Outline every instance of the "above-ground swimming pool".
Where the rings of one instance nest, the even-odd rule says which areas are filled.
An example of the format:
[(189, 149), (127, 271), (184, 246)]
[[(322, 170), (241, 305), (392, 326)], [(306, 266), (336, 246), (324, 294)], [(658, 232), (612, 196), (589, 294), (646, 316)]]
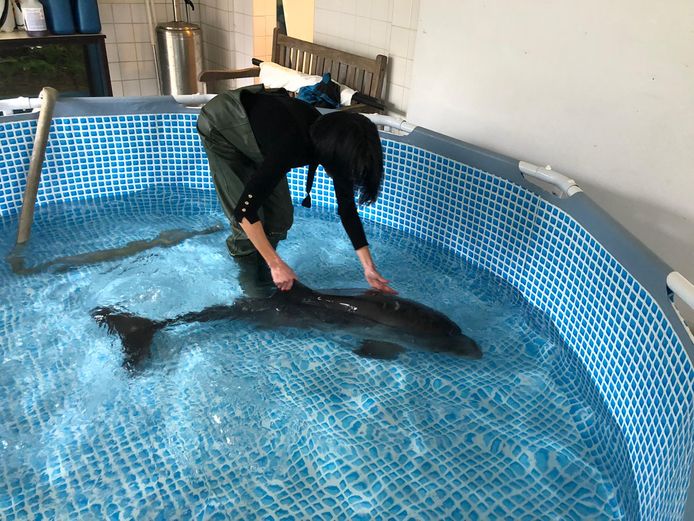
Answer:
[[(88, 100), (59, 104), (47, 150), (34, 229), (21, 263), (3, 262), (0, 365), (0, 517), (4, 519), (252, 519), (682, 519), (694, 454), (694, 370), (689, 356), (693, 344), (667, 298), (665, 280), (669, 270), (580, 194), (561, 200), (524, 181), (516, 162), (418, 128), (408, 136), (382, 135), (387, 173), (379, 203), (361, 211), (378, 266), (403, 295), (446, 313), (483, 348), (483, 359), (471, 360), (410, 346), (394, 361), (356, 357), (354, 332), (293, 327), (269, 330), (241, 321), (178, 325), (156, 334), (150, 359), (135, 377), (123, 370), (120, 343), (94, 322), (89, 313), (95, 306), (116, 305), (157, 320), (240, 297), (237, 268), (225, 252), (226, 223), (211, 186), (205, 155), (195, 131), (196, 113), (164, 99)], [(320, 171), (313, 192), (314, 209), (297, 207), (292, 235), (279, 248), (305, 284), (315, 288), (364, 287), (360, 267), (336, 218), (330, 180)], [(0, 241), (4, 256), (12, 250), (35, 127), (34, 116), (0, 119), (0, 140), (9, 151), (0, 167)], [(108, 261), (76, 256), (149, 241), (175, 229), (178, 240)], [(304, 196), (305, 169), (290, 174), (290, 185), (297, 202)]]

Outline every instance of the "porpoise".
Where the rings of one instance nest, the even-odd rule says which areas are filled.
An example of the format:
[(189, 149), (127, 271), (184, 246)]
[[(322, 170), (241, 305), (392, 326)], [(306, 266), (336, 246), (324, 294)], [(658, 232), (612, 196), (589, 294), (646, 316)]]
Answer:
[(463, 334), (459, 326), (443, 313), (412, 300), (371, 290), (313, 290), (296, 280), (291, 290), (274, 292), (266, 298), (241, 298), (229, 305), (216, 305), (163, 320), (153, 320), (135, 315), (118, 307), (97, 307), (90, 312), (98, 324), (106, 327), (111, 334), (116, 334), (121, 338), (124, 354), (124, 367), (133, 370), (150, 355), (150, 345), (156, 332), (173, 325), (185, 323), (232, 320), (242, 320), (266, 328), (292, 327), (305, 329), (332, 330), (337, 329), (352, 333), (360, 340), (353, 352), (360, 356), (385, 360), (395, 359), (404, 349), (403, 345), (473, 358), (481, 358), (482, 352), (475, 341)]

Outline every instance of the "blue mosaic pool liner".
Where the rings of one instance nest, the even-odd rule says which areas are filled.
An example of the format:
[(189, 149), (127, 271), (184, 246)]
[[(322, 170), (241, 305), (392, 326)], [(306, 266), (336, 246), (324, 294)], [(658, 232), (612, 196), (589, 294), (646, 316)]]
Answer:
[[(410, 233), (446, 247), (513, 284), (529, 302), (548, 314), (585, 369), (586, 385), (593, 386), (609, 421), (615, 421), (624, 435), (628, 455), (611, 467), (631, 469), (639, 500), (628, 500), (629, 492), (624, 493), (628, 519), (668, 520), (682, 517), (694, 453), (694, 370), (682, 343), (656, 301), (610, 253), (570, 215), (533, 192), (503, 178), (395, 139), (384, 139), (386, 177), (379, 203), (360, 210), (363, 217)], [(193, 114), (147, 114), (120, 116), (98, 116), (56, 119), (52, 128), (38, 198), (39, 206), (77, 199), (108, 197), (158, 184), (175, 183), (204, 190), (212, 190), (205, 154), (195, 131)], [(32, 146), (35, 120), (0, 123), (0, 142), (3, 146), (0, 183), (0, 216), (18, 213)], [(311, 195), (316, 206), (331, 208), (336, 205), (330, 181), (320, 169)], [(304, 197), (305, 168), (290, 173), (290, 185), (296, 203)]]

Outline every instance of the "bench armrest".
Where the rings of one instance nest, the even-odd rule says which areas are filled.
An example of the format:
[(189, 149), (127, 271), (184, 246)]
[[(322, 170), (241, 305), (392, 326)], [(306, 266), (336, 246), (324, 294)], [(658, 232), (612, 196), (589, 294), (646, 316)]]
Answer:
[(198, 80), (204, 83), (223, 80), (258, 77), (260, 73), (260, 67), (249, 67), (251, 68), (239, 69), (228, 69), (206, 70), (201, 73)]

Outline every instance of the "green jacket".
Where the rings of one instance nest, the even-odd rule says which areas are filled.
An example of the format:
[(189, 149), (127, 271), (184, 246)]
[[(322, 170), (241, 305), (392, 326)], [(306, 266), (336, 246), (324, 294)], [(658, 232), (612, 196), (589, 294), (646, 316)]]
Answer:
[(225, 139), (256, 164), (262, 163), (263, 158), (256, 141), (246, 113), (241, 101), (241, 93), (245, 90), (254, 92), (263, 90), (264, 86), (260, 84), (227, 91), (218, 95), (202, 107), (198, 122), (198, 130), (202, 135), (207, 136), (212, 128), (216, 129)]

